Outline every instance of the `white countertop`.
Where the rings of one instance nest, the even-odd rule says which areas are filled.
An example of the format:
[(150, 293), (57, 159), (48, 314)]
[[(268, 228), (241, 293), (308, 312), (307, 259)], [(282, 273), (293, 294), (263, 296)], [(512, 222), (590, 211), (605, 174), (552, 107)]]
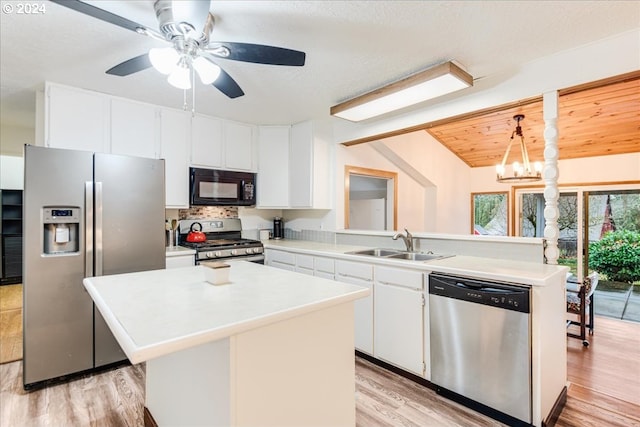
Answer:
[(212, 285), (204, 281), (204, 267), (200, 266), (87, 278), (82, 281), (131, 363), (137, 363), (201, 344), (227, 337), (252, 329), (321, 309), (355, 300), (366, 296), (370, 293), (369, 289), (264, 266), (244, 261), (231, 261), (230, 284)]
[(195, 255), (196, 251), (193, 249), (180, 246), (174, 246), (170, 247), (166, 247), (166, 255), (167, 257), (178, 256), (182, 256)]
[(528, 262), (469, 256), (455, 256), (437, 260), (423, 261), (411, 261), (349, 254), (349, 252), (370, 248), (359, 246), (339, 245), (297, 240), (263, 241), (265, 248), (287, 250), (298, 253), (320, 256), (327, 256), (354, 261), (422, 270), (428, 272), (437, 272), (489, 280), (503, 281), (533, 286), (545, 286), (553, 281), (555, 275), (560, 275), (565, 278), (568, 267), (547, 264), (536, 262)]

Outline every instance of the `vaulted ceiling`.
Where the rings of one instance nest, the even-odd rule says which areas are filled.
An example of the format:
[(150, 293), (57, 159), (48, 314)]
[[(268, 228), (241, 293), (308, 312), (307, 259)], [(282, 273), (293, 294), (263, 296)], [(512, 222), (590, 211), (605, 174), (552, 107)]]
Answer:
[[(560, 160), (587, 157), (640, 152), (640, 71), (603, 81), (560, 91), (558, 128), (559, 132), (559, 156)], [(543, 105), (541, 97), (510, 105), (494, 107), (488, 110), (468, 114), (425, 125), (425, 130), (471, 167), (493, 166), (500, 163), (508, 145), (509, 139), (516, 125), (513, 115), (522, 114), (526, 116), (520, 123), (531, 162), (543, 159), (544, 137)], [(508, 162), (521, 159), (520, 148), (514, 144)]]

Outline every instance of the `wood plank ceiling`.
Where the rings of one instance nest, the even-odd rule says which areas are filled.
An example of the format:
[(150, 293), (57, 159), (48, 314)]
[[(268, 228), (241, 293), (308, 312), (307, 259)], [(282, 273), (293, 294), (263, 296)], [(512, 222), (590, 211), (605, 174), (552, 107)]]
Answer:
[[(640, 152), (640, 72), (634, 72), (626, 75), (560, 91), (559, 102), (559, 156), (561, 160), (604, 155)], [(471, 167), (494, 166), (501, 162), (516, 123), (512, 117), (516, 114), (524, 114), (526, 118), (520, 122), (531, 162), (543, 161), (544, 135), (543, 105), (541, 97), (505, 106), (497, 107), (448, 119), (425, 126), (425, 130)], [(521, 160), (519, 146), (514, 143), (507, 163)]]

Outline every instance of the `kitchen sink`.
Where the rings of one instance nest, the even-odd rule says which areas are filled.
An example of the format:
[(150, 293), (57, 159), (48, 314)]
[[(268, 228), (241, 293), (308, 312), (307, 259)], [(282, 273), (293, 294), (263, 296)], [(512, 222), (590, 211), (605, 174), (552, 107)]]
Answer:
[(422, 253), (409, 252), (400, 253), (395, 255), (391, 255), (387, 258), (400, 259), (415, 261), (424, 261), (443, 258), (447, 256), (442, 255)]
[(379, 248), (371, 249), (349, 252), (347, 254), (377, 257), (382, 258), (415, 261), (426, 261), (445, 258), (452, 256), (453, 255), (445, 255), (429, 253), (409, 252), (399, 250)]
[(378, 248), (374, 249), (371, 249), (351, 252), (349, 254), (360, 255), (379, 257), (387, 257), (393, 255), (401, 254), (401, 251), (390, 249), (385, 249)]

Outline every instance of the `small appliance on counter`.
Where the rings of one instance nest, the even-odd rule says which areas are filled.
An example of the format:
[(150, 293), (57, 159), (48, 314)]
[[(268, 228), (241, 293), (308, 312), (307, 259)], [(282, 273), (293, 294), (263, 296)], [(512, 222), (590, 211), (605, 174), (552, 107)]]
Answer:
[(283, 239), (284, 237), (284, 225), (283, 221), (281, 217), (275, 217), (273, 223), (273, 239)]

